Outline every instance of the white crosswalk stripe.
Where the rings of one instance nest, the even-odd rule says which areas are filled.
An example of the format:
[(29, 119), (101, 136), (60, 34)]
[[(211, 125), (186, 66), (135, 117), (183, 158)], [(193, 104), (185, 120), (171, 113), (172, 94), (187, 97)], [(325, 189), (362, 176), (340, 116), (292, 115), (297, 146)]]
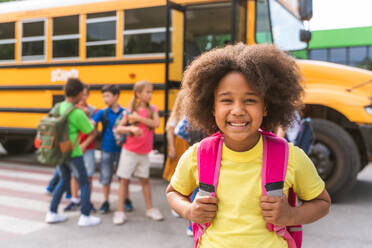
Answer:
[[(16, 165), (12, 169), (12, 165), (0, 163), (0, 240), (3, 233), (14, 235), (23, 235), (38, 231), (49, 226), (44, 221), (45, 216), (50, 206), (51, 197), (45, 196), (45, 189), (54, 172), (54, 168), (38, 168)], [(103, 202), (104, 198), (102, 191), (102, 186), (96, 178), (92, 181), (94, 190), (91, 199), (94, 202)], [(111, 184), (113, 191), (110, 195), (110, 200), (113, 205), (117, 198), (117, 191), (120, 184), (116, 181)], [(137, 184), (131, 184), (129, 189), (131, 193), (137, 192), (141, 192), (141, 186)], [(66, 213), (70, 217), (80, 215), (80, 210)], [(59, 206), (60, 213), (66, 205), (67, 201), (63, 200)]]
[(10, 216), (0, 215), (0, 223), (1, 223), (0, 227), (0, 231), (3, 231), (18, 234), (26, 234), (40, 230), (48, 226), (47, 224), (40, 222), (27, 220), (13, 217)]
[[(22, 179), (34, 179), (38, 180), (45, 181), (45, 185), (47, 185), (52, 176), (52, 174), (45, 174), (37, 173), (35, 170), (35, 173), (25, 172), (15, 171), (5, 170), (1, 170), (1, 166), (0, 169), (0, 176), (5, 176), (17, 178)], [(132, 184), (131, 186), (130, 184), (130, 191), (133, 192), (137, 192), (141, 190), (140, 186)], [(100, 184), (98, 179), (94, 179), (93, 182), (93, 186), (94, 188), (98, 188), (102, 187), (102, 184)], [(118, 182), (113, 182), (111, 185), (111, 189), (116, 190), (118, 190), (119, 186)]]
[(17, 197), (1, 196), (0, 197), (0, 205), (6, 206), (9, 207), (21, 208), (38, 211), (42, 211), (46, 212), (47, 211), (49, 207), (49, 203), (41, 201), (35, 200), (26, 199)]

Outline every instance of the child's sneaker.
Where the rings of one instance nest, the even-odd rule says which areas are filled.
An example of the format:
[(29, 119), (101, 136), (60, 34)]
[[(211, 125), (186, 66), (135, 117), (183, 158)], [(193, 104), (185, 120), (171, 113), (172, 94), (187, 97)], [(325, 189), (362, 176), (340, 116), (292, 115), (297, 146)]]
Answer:
[(192, 226), (190, 224), (186, 230), (186, 232), (187, 236), (191, 236), (189, 237), (193, 236)]
[(126, 200), (125, 198), (124, 205), (124, 209), (126, 212), (130, 212), (133, 211), (133, 207), (132, 202), (131, 200), (127, 198)]
[(97, 211), (91, 201), (90, 203), (90, 211), (94, 213)]
[(65, 197), (66, 198), (64, 199), (69, 200), (72, 198), (71, 194), (67, 194), (66, 192)]
[(146, 216), (150, 218), (155, 221), (160, 221), (164, 219), (163, 215), (161, 213), (158, 209), (154, 208), (152, 208), (146, 211)]
[(45, 194), (50, 195), (52, 194), (52, 191), (50, 187), (49, 186), (45, 188)]
[(97, 225), (98, 224), (102, 221), (101, 220), (99, 217), (97, 217), (90, 215), (89, 216), (81, 215), (78, 222), (78, 226), (84, 227)]
[(124, 212), (118, 211), (116, 211), (113, 216), (113, 224), (118, 225), (124, 224), (127, 219), (127, 218)]
[(171, 208), (171, 212), (173, 216), (177, 218), (181, 218), (181, 217), (177, 212), (172, 209)]
[(67, 220), (67, 216), (56, 213), (50, 212), (50, 211), (46, 214), (45, 221), (45, 222), (51, 224), (56, 223), (63, 222)]
[(110, 206), (108, 201), (105, 201), (101, 206), (99, 210), (102, 214), (105, 214), (109, 212), (110, 210)]
[(80, 206), (80, 202), (78, 203), (73, 202), (71, 201), (64, 209), (65, 212), (74, 211), (78, 210)]

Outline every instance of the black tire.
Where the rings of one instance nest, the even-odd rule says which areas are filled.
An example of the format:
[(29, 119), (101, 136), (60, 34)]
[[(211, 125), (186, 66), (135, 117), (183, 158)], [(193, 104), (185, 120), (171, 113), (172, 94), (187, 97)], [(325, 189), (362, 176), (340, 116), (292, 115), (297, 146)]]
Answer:
[(337, 200), (339, 199), (352, 189), (356, 181), (357, 175), (360, 170), (360, 157), (357, 146), (350, 135), (342, 128), (336, 124), (326, 120), (318, 119), (312, 119), (311, 122), (314, 134), (314, 142), (310, 156), (316, 167), (319, 174), (326, 183), (326, 187), (333, 200)]
[(7, 153), (11, 155), (14, 154), (20, 154), (28, 152), (31, 152), (33, 149), (33, 140), (31, 139), (10, 139), (12, 140), (8, 140), (3, 143), (2, 144), (7, 152)]

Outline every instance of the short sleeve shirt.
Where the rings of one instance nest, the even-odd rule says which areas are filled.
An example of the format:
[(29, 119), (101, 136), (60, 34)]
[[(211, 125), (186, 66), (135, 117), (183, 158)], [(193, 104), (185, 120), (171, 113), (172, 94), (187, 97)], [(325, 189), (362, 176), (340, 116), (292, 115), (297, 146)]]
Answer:
[[(150, 153), (153, 147), (153, 143), (154, 131), (144, 124), (142, 123), (138, 123), (138, 127), (142, 130), (142, 135), (137, 137), (138, 136), (127, 136), (125, 144), (124, 143), (123, 148), (129, 151), (139, 154), (145, 154)], [(142, 108), (137, 111), (139, 115), (145, 118), (148, 118), (148, 112), (149, 112), (147, 108)], [(154, 114), (155, 113), (159, 112), (156, 106), (151, 106), (153, 110)]]
[(103, 131), (103, 135), (101, 145), (101, 149), (106, 152), (120, 152), (122, 147), (118, 146), (117, 146), (114, 135), (113, 130), (113, 128), (117, 118), (121, 115), (123, 109), (120, 105), (119, 107), (119, 111), (115, 112), (109, 107), (103, 110), (99, 110), (94, 114), (92, 118), (96, 123), (103, 122), (103, 115), (105, 111), (107, 122), (105, 128), (106, 129), (101, 131)]
[[(80, 132), (87, 134), (93, 131), (94, 129), (93, 125), (90, 122), (86, 115), (81, 109), (77, 108), (75, 108), (68, 116), (69, 137), (72, 144), (74, 144), (79, 135)], [(77, 141), (71, 156), (74, 157), (82, 156), (83, 154), (80, 148), (80, 143), (81, 142)], [(60, 114), (63, 114), (68, 108), (72, 106), (72, 104), (68, 102), (65, 101), (61, 103), (59, 110)]]
[[(262, 136), (259, 141), (253, 148), (248, 151), (242, 152), (236, 152), (223, 145), (220, 173), (218, 185), (216, 194), (218, 199), (218, 210), (215, 218), (209, 227), (201, 238), (199, 247), (205, 248), (218, 247), (232, 247), (236, 248), (243, 247), (287, 247), (286, 241), (273, 232), (269, 232), (267, 228), (266, 223), (261, 214), (260, 199), (262, 195), (261, 178), (263, 151)], [(317, 197), (325, 189), (325, 184), (319, 176), (312, 162), (301, 149), (290, 144), (288, 165), (284, 188), (284, 192), (287, 196), (289, 188), (292, 187), (301, 200), (311, 200)], [(183, 195), (188, 196), (198, 185), (198, 177), (196, 152), (199, 144), (198, 142), (185, 152), (178, 163), (175, 173), (171, 180), (171, 184), (175, 190)]]

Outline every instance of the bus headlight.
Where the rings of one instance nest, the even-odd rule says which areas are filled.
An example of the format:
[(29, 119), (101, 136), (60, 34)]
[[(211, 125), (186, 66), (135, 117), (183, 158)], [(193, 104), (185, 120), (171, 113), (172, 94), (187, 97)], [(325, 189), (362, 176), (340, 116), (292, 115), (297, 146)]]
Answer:
[(372, 104), (367, 106), (366, 105), (365, 109), (367, 112), (368, 113), (371, 115), (372, 115)]

